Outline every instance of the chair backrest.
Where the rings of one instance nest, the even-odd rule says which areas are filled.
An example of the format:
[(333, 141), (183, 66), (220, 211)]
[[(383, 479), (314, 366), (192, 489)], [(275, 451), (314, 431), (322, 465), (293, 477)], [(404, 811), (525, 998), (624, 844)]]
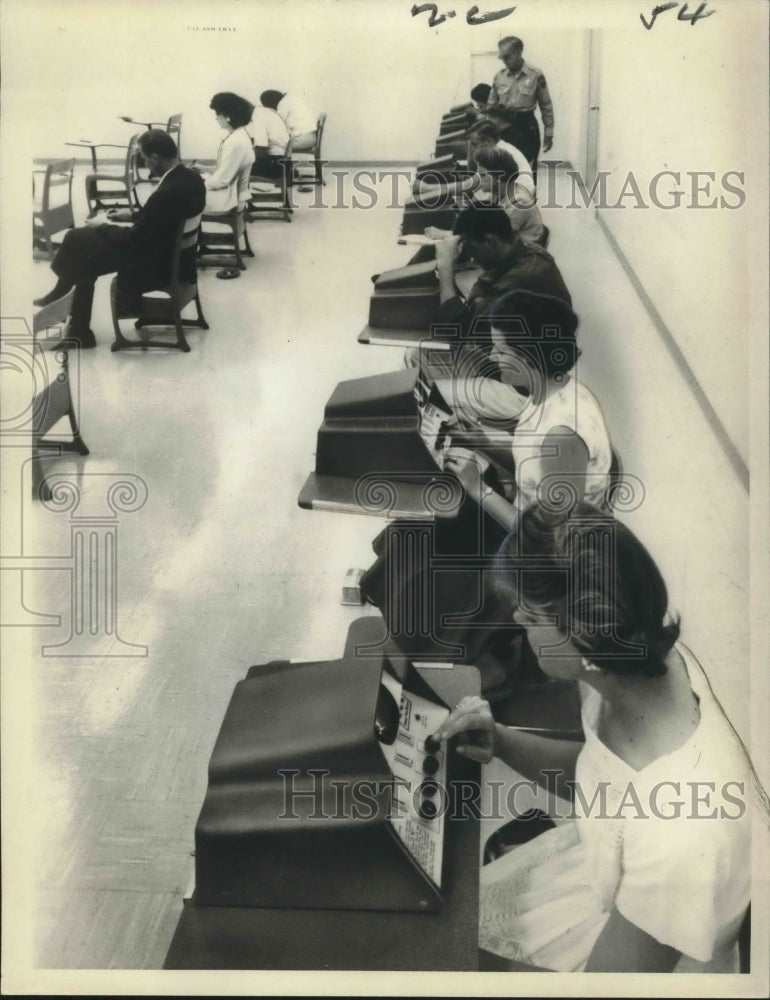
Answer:
[[(47, 212), (58, 206), (52, 204), (53, 200), (58, 200), (60, 206), (67, 205), (71, 206), (71, 190), (75, 158), (64, 160), (54, 161), (46, 166), (41, 201), (42, 211)], [(57, 199), (52, 196), (57, 193), (60, 197)], [(58, 187), (61, 190), (55, 191)]]
[(194, 269), (202, 218), (202, 212), (195, 216), (182, 220), (178, 229), (173, 252), (171, 275), (171, 282), (174, 286), (183, 283), (181, 279), (181, 265), (183, 253), (192, 263)]
[(178, 155), (181, 159), (181, 128), (183, 116), (181, 113), (170, 116), (167, 123), (166, 128), (167, 133), (173, 138), (177, 146)]
[(37, 235), (41, 235), (48, 241), (48, 253), (52, 254), (53, 250), (50, 242), (54, 234), (66, 229), (73, 228), (75, 224), (72, 201), (72, 183), (75, 160), (73, 159), (54, 161), (47, 166), (44, 172), (43, 183), (39, 206), (33, 208), (33, 226)]
[(237, 184), (238, 200), (239, 204), (247, 202), (249, 198), (249, 183), (254, 162), (253, 160), (250, 162), (244, 163), (237, 176)]
[(74, 292), (74, 288), (60, 298), (39, 309), (33, 317), (33, 334), (36, 335), (40, 332), (58, 326), (65, 327), (70, 316)]
[(327, 112), (320, 112), (317, 123), (317, 134), (314, 152), (316, 158), (320, 158), (321, 150), (321, 146), (323, 134), (327, 117)]
[(605, 494), (605, 505), (608, 510), (612, 510), (615, 504), (615, 498), (622, 485), (623, 479), (623, 468), (621, 459), (616, 451), (612, 448), (611, 457), (611, 463), (608, 475), (609, 479), (608, 485)]
[(124, 166), (124, 181), (130, 196), (134, 189), (139, 176), (138, 170), (142, 165), (139, 143), (140, 134), (137, 133), (130, 138), (126, 152), (126, 158)]

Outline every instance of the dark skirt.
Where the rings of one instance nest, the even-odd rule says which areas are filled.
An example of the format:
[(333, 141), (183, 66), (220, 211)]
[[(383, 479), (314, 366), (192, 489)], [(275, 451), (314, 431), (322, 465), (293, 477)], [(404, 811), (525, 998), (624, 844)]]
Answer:
[(495, 556), (506, 535), (506, 530), (474, 501), (466, 498), (456, 518), (438, 519), (433, 523), (398, 521), (388, 525), (372, 542), (377, 558), (361, 580), (361, 594), (382, 612), (391, 639), (403, 654), (411, 658), (466, 663), (489, 668), (489, 677), (499, 683), (503, 670), (507, 679), (520, 674), (523, 659), (536, 671), (536, 661), (526, 642), (524, 630), (512, 621), (512, 606), (499, 594), (494, 575)]

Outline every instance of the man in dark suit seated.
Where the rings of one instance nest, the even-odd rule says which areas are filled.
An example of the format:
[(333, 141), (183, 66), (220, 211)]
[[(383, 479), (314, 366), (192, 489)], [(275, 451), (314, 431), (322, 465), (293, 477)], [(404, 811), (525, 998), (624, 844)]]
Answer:
[[(164, 287), (171, 281), (171, 264), (176, 235), (181, 221), (203, 212), (206, 196), (205, 186), (200, 174), (180, 164), (175, 141), (163, 130), (151, 129), (139, 138), (139, 150), (151, 176), (161, 181), (140, 211), (111, 209), (107, 215), (115, 222), (134, 222), (130, 227), (96, 222), (68, 231), (51, 265), (59, 281), (51, 292), (33, 302), (37, 306), (44, 306), (63, 296), (74, 286), (75, 291), (68, 337), (84, 348), (96, 347), (96, 340), (90, 328), (91, 312), (95, 282), (99, 276), (117, 272), (119, 308), (128, 306), (144, 292)], [(195, 282), (195, 262), (181, 262), (191, 273), (181, 275), (182, 280)]]

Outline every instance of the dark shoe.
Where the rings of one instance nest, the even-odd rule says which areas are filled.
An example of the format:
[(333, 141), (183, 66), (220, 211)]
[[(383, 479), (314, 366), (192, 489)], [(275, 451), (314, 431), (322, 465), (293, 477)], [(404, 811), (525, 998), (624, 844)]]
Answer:
[(46, 350), (50, 350), (65, 349), (71, 347), (83, 349), (89, 349), (97, 347), (97, 341), (92, 331), (89, 330), (84, 333), (79, 335), (68, 333), (64, 338), (50, 338), (37, 341), (38, 346)]
[(78, 347), (82, 349), (88, 349), (95, 348), (97, 344), (96, 338), (92, 331), (89, 329), (79, 333), (68, 331), (64, 339), (67, 342), (73, 342)]

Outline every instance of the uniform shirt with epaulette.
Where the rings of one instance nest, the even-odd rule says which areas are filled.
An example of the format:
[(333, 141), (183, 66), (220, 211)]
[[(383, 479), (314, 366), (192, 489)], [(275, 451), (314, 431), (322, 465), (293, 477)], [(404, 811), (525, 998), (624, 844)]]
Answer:
[(532, 111), (539, 105), (546, 138), (552, 138), (554, 129), (554, 115), (552, 102), (543, 72), (538, 68), (523, 61), (521, 68), (514, 73), (505, 68), (501, 70), (495, 75), (488, 101), (488, 106), (496, 104), (519, 111)]

